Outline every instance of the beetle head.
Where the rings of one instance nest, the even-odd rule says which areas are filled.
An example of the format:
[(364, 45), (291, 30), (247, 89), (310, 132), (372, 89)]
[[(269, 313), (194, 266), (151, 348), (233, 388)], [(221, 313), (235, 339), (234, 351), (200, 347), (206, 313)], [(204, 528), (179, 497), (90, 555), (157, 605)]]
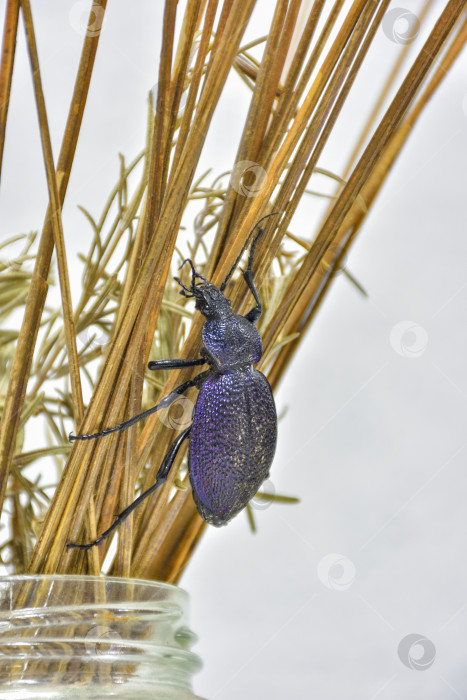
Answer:
[[(202, 313), (208, 319), (217, 319), (232, 313), (231, 308), (231, 303), (218, 288), (207, 280), (204, 276), (197, 272), (191, 260), (187, 258), (181, 265), (182, 268), (186, 263), (190, 264), (192, 272), (192, 279), (190, 287), (185, 286), (178, 277), (174, 278), (182, 288), (180, 294), (186, 297), (195, 299), (196, 309)], [(199, 283), (195, 282), (200, 279)]]

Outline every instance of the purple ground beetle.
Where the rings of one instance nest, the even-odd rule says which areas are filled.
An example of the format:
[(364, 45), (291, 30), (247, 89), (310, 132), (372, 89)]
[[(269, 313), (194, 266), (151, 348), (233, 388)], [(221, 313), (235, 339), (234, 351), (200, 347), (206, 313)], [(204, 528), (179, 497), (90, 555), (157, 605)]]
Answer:
[[(270, 385), (264, 375), (253, 367), (262, 358), (262, 339), (254, 325), (261, 315), (262, 307), (253, 279), (252, 267), (256, 243), (264, 231), (259, 225), (267, 217), (263, 217), (255, 227), (225, 280), (218, 289), (197, 271), (190, 259), (185, 260), (191, 267), (192, 279), (189, 288), (176, 278), (182, 289), (180, 294), (195, 299), (196, 307), (206, 318), (202, 331), (203, 346), (200, 359), (169, 359), (149, 362), (148, 369), (153, 370), (185, 368), (208, 363), (209, 369), (177, 387), (152, 408), (116, 426), (94, 434), (70, 435), (69, 440), (85, 440), (97, 438), (126, 429), (154, 412), (167, 407), (189, 388), (195, 386), (200, 390), (193, 412), (192, 424), (177, 436), (165, 457), (156, 478), (156, 482), (121, 513), (111, 527), (94, 541), (86, 544), (68, 543), (67, 548), (89, 549), (103, 541), (122, 523), (139, 504), (165, 482), (184, 439), (189, 439), (188, 469), (194, 501), (200, 514), (206, 522), (216, 526), (225, 525), (247, 505), (268, 475), (275, 451), (277, 435), (277, 421), (275, 405)], [(223, 292), (253, 234), (258, 228), (258, 233), (252, 241), (247, 268), (242, 275), (255, 300), (255, 306), (244, 316), (235, 314)]]

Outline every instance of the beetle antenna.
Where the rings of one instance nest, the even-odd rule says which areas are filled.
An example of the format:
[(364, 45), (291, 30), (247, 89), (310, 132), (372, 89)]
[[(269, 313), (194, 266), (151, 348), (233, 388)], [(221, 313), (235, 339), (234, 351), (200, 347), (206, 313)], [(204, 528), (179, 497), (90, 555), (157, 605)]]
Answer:
[(181, 282), (180, 278), (174, 276), (174, 280), (182, 287), (181, 295), (193, 297), (193, 290), (195, 286), (195, 282), (196, 278), (202, 279), (203, 281), (207, 282), (207, 280), (204, 276), (197, 272), (191, 259), (187, 258), (182, 263), (178, 269), (182, 269), (187, 262), (188, 262), (191, 268), (192, 274), (192, 278), (191, 289)]
[(191, 259), (187, 258), (182, 263), (178, 269), (182, 269), (186, 263), (189, 263), (192, 273), (192, 286), (194, 286), (196, 277), (197, 278), (201, 279), (207, 283), (207, 279), (201, 274), (197, 272)]
[(188, 287), (182, 282), (180, 278), (174, 276), (174, 280), (182, 287), (182, 289), (179, 293), (188, 298), (192, 297), (195, 295), (190, 291), (192, 290)]
[[(255, 231), (264, 220), (272, 216), (279, 215), (278, 211), (264, 216), (257, 222), (248, 236), (246, 241), (240, 253), (230, 271), (225, 279), (222, 283), (219, 289), (223, 292), (228, 282), (235, 270), (244, 252), (248, 246), (251, 238)], [(254, 239), (250, 253), (248, 265), (250, 268), (252, 263), (255, 246), (257, 241), (263, 233), (263, 229), (260, 228), (258, 236)]]

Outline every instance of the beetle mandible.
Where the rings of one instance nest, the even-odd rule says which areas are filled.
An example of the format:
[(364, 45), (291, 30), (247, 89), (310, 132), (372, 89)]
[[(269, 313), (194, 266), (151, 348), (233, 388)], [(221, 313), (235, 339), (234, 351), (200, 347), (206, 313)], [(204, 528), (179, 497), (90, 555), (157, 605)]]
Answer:
[[(167, 407), (190, 387), (197, 387), (199, 391), (190, 426), (180, 433), (170, 447), (157, 474), (156, 482), (122, 512), (110, 528), (95, 540), (86, 544), (68, 543), (67, 548), (88, 549), (102, 542), (122, 523), (139, 504), (165, 482), (182, 443), (189, 437), (188, 470), (194, 500), (198, 511), (205, 521), (216, 526), (225, 525), (247, 505), (268, 475), (275, 451), (277, 435), (277, 416), (271, 388), (265, 376), (253, 367), (262, 357), (262, 344), (260, 334), (254, 325), (261, 316), (262, 305), (254, 282), (252, 268), (256, 244), (263, 233), (260, 223), (273, 214), (268, 214), (257, 223), (229, 273), (218, 289), (196, 270), (191, 260), (187, 258), (182, 264), (190, 263), (192, 276), (189, 288), (178, 278), (174, 278), (182, 288), (180, 294), (195, 299), (196, 307), (205, 317), (202, 333), (203, 346), (198, 359), (168, 359), (149, 362), (148, 368), (152, 370), (184, 368), (207, 364), (210, 368), (177, 387), (152, 408), (116, 426), (94, 434), (69, 435), (70, 441), (94, 439), (125, 429), (158, 410)], [(244, 317), (232, 311), (230, 300), (224, 296), (224, 289), (256, 229), (258, 233), (251, 244), (247, 268), (243, 273), (244, 279), (255, 300), (255, 305)]]

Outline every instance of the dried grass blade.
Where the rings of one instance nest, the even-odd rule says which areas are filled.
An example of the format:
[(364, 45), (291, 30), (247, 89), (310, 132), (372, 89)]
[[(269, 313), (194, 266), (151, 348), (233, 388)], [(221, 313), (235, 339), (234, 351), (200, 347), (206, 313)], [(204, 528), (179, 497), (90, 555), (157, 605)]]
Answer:
[(170, 118), (167, 131), (165, 138), (166, 149), (164, 162), (165, 168), (164, 183), (168, 179), (167, 174), (169, 171), (171, 151), (183, 91), (188, 69), (191, 53), (194, 48), (194, 40), (195, 34), (198, 29), (202, 14), (204, 2), (201, 0), (189, 0), (183, 19), (183, 24), (180, 33), (180, 37), (174, 61), (174, 65), (171, 74), (170, 97)]
[(140, 574), (153, 580), (164, 580), (175, 585), (179, 580), (202, 535), (206, 531), (207, 524), (200, 516), (192, 504), (188, 491), (179, 509), (168, 539), (168, 543), (171, 547), (161, 551), (160, 556), (148, 562), (149, 566), (140, 570)]
[[(53, 237), (50, 223), (51, 211), (49, 206), (45, 220), (20, 333), (12, 366), (4, 409), (0, 426), (0, 506), (3, 502), (11, 462), (14, 452), (18, 427), (24, 403), (27, 383), (29, 377), (35, 345), (47, 294), (47, 281), (53, 249)], [(60, 201), (63, 204), (73, 161), (99, 39), (99, 33), (88, 34), (85, 39), (76, 81), (57, 167)], [(107, 0), (96, 0), (90, 14), (89, 25), (93, 27), (95, 6), (99, 6), (104, 14)]]
[(38, 56), (33, 22), (29, 0), (20, 0), (24, 20), (34, 84), (43, 152), (48, 184), (49, 200), (52, 211), (52, 225), (58, 265), (66, 342), (69, 361), (71, 386), (75, 419), (80, 425), (84, 412), (77, 347), (68, 271), (61, 213), (61, 208), (52, 149)]
[[(379, 160), (369, 178), (362, 188), (362, 193), (369, 210), (372, 204), (419, 117), (430, 98), (445, 77), (467, 42), (467, 19), (460, 27), (439, 63), (438, 67), (417, 101), (401, 125), (393, 135), (387, 147), (380, 153)], [(335, 240), (343, 240), (347, 239), (339, 255), (334, 261), (324, 282), (319, 290), (320, 282), (315, 273), (305, 300), (315, 297), (313, 304), (303, 316), (299, 324), (300, 332), (304, 334), (312, 321), (324, 298), (335, 275), (349, 248), (359, 231), (365, 219), (366, 214), (355, 204), (345, 218)], [(284, 348), (276, 358), (274, 364), (269, 373), (269, 377), (273, 387), (277, 385), (299, 344), (295, 342)]]
[[(410, 42), (407, 42), (401, 49), (386, 81), (362, 130), (359, 138), (356, 142), (343, 173), (343, 178), (346, 179), (351, 170), (362, 147), (366, 140), (387, 96), (397, 77), (410, 49)], [(423, 6), (418, 16), (419, 23), (422, 24), (429, 11), (434, 4), (435, 0), (427, 0)]]
[(410, 104), (458, 18), (465, 4), (460, 0), (450, 0), (436, 24), (374, 134), (342, 192), (335, 206), (330, 213), (317, 238), (315, 244), (306, 257), (296, 277), (290, 286), (284, 300), (284, 307), (289, 310), (288, 319), (280, 318), (281, 314), (272, 320), (264, 338), (266, 347), (277, 336), (281, 322), (285, 322), (281, 330), (286, 333), (296, 326), (298, 319), (298, 309), (294, 308), (301, 297), (313, 273), (317, 268), (320, 259), (332, 240), (333, 232), (337, 231), (352, 206), (364, 183), (368, 178), (378, 159), (381, 150), (385, 148), (393, 132), (401, 123)]
[(283, 69), (288, 53), (301, 3), (295, 3), (289, 6), (287, 2), (278, 2), (265, 46), (264, 53), (259, 69), (254, 92), (241, 140), (235, 161), (248, 160), (256, 160), (267, 129), (275, 98), (277, 94)]
[(0, 69), (0, 179), (1, 179), (4, 145), (7, 119), (14, 63), (18, 22), (19, 8), (19, 0), (8, 0), (6, 11), (2, 48), (2, 53)]
[[(343, 51), (328, 86), (306, 131), (305, 135), (277, 197), (277, 205), (279, 209), (285, 208), (286, 212), (282, 224), (282, 230), (288, 226), (297, 208), (326, 143), (369, 48), (389, 1), (383, 0), (377, 9), (376, 3), (368, 6), (360, 16), (354, 31)], [(278, 249), (280, 239), (278, 235), (270, 249), (273, 256)], [(265, 347), (268, 353), (272, 347), (265, 338)], [(285, 310), (282, 305), (276, 316), (284, 314)], [(303, 170), (303, 162), (307, 164)], [(322, 125), (322, 132), (318, 131)]]
[(167, 156), (165, 136), (168, 132), (168, 126), (170, 119), (171, 73), (177, 2), (173, 0), (166, 0), (163, 22), (163, 39), (159, 71), (156, 114), (154, 125), (153, 141), (149, 169), (149, 179), (147, 205), (145, 215), (145, 221), (144, 240), (146, 245), (155, 226), (160, 210), (164, 194), (166, 167), (165, 161)]
[(178, 165), (181, 154), (186, 144), (198, 94), (203, 72), (203, 69), (208, 51), (218, 5), (217, 0), (209, 0), (208, 6), (205, 14), (203, 28), (199, 44), (195, 63), (188, 93), (187, 100), (181, 123), (172, 164), (172, 172), (169, 181), (169, 187), (171, 186), (174, 174)]
[[(288, 124), (296, 115), (299, 101), (302, 96), (332, 31), (335, 26), (345, 0), (336, 0), (305, 66), (295, 87), (296, 74), (301, 66), (297, 65), (288, 72), (284, 85), (284, 93), (289, 95), (289, 100), (284, 99), (279, 104), (264, 145), (263, 159), (265, 163), (269, 163), (278, 149)], [(356, 21), (363, 8), (363, 3), (355, 7), (354, 13), (349, 24), (342, 26), (326, 57), (322, 62), (323, 67), (312, 88), (318, 96), (321, 89), (319, 85), (325, 85), (340, 54), (344, 47), (350, 33), (351, 27)], [(305, 60), (306, 52), (303, 42), (307, 41), (311, 42), (319, 16), (312, 14), (303, 34), (297, 59)], [(309, 110), (313, 110), (315, 105), (311, 104)]]
[[(223, 279), (237, 257), (249, 233), (264, 211), (265, 203), (269, 201), (302, 136), (304, 126), (308, 121), (315, 108), (329, 78), (340, 56), (343, 51), (364, 8), (369, 5), (367, 0), (355, 0), (348, 13), (328, 54), (323, 66), (295, 117), (289, 129), (284, 133), (276, 134), (275, 145), (276, 150), (270, 163), (261, 162), (267, 174), (262, 185), (260, 195), (253, 199), (250, 207), (246, 213), (240, 212), (236, 220), (236, 240), (229, 239), (223, 242), (222, 255), (223, 264), (219, 272), (213, 274), (213, 281), (217, 284)], [(262, 241), (262, 247), (266, 247), (267, 237)], [(221, 230), (217, 236), (223, 235)]]

